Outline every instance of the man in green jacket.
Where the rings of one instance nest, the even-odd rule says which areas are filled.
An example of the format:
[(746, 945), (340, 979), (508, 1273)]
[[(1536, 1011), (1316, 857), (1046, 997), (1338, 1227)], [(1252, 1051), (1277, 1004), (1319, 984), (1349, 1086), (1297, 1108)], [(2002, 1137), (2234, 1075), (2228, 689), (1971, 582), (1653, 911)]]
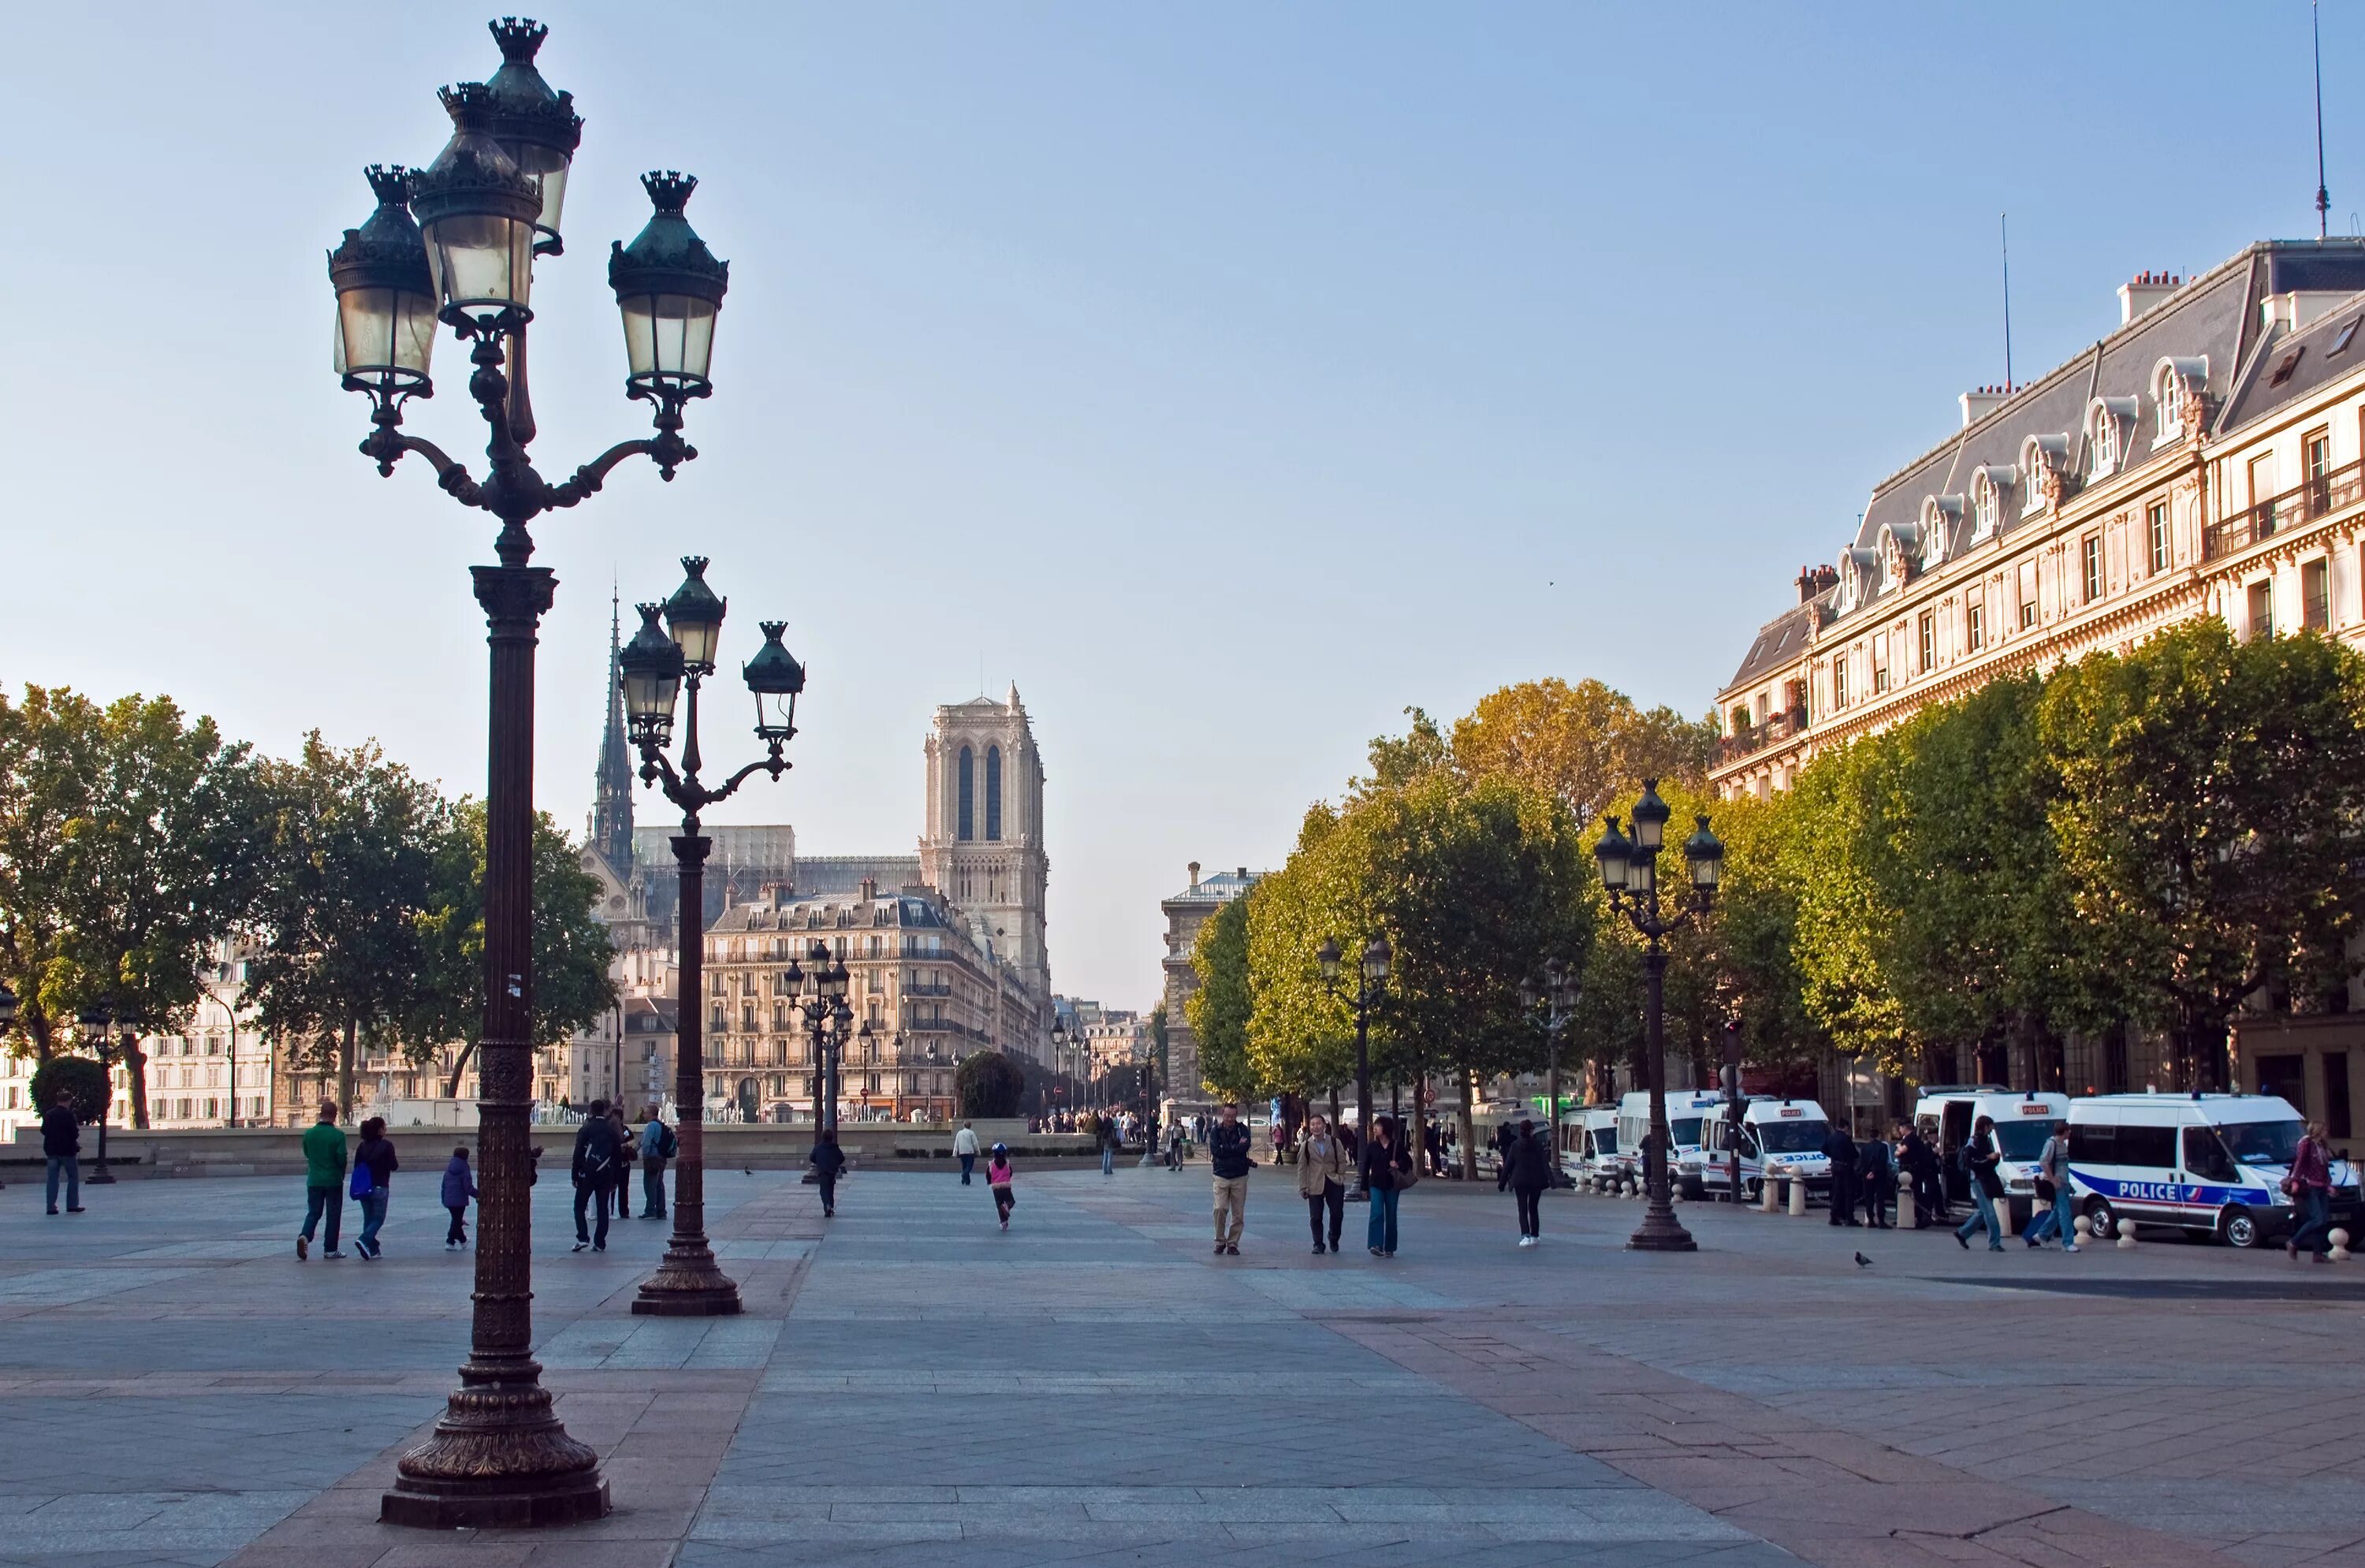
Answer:
[(335, 1102), (323, 1102), (316, 1124), (305, 1133), (300, 1142), (307, 1161), (307, 1209), (304, 1226), (296, 1241), (298, 1260), (307, 1258), (315, 1229), (326, 1211), (325, 1258), (340, 1260), (343, 1255), (339, 1249), (342, 1190), (347, 1166), (346, 1137), (337, 1124), (340, 1108)]

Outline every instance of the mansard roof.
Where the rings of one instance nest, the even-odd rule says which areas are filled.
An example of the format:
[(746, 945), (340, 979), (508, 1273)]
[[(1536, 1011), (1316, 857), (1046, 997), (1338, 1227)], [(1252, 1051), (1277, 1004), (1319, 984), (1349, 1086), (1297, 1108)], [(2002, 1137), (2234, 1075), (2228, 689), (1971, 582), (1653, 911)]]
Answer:
[[(1969, 496), (1980, 469), (2012, 481), (1996, 511), (1998, 537), (2045, 520), (2042, 511), (2023, 513), (2031, 474), (2023, 462), (2033, 447), (2074, 478), (2089, 467), (2090, 414), (2099, 402), (2121, 424), (2121, 472), (2170, 460), (2180, 442), (2154, 451), (2161, 362), (2180, 362), (2180, 372), (2206, 368), (2202, 385), (2215, 432), (2259, 417), (2266, 373), (2256, 368), (2279, 347), (2278, 332), (2265, 323), (2265, 301), (2283, 293), (2353, 294), (2365, 289), (2365, 238), (2258, 241), (2043, 375), (1878, 482), (1840, 561), (1843, 583), (1822, 618), (1849, 618), (1895, 595), (1904, 587), (1877, 569), (1882, 537), (1922, 523), (1928, 497)], [(2309, 346), (2292, 379), (2274, 390), (2277, 402), (2348, 368), (2348, 354), (2365, 355), (2365, 330), (2337, 362), (2327, 363), (2329, 342), (2363, 307), (2344, 306), (2290, 338)], [(1796, 641), (1778, 653), (1775, 644), (1812, 628), (1804, 605), (1766, 623), (1725, 689), (1747, 684), (1796, 652)], [(1941, 510), (1953, 536), (1924, 541), (1929, 562), (1951, 561), (1973, 542), (1978, 509)]]
[(1266, 873), (1250, 873), (1243, 867), (1235, 871), (1221, 872), (1204, 878), (1194, 885), (1162, 901), (1168, 904), (1197, 903), (1216, 904), (1227, 902), (1249, 890)]
[(1826, 618), (1836, 589), (1828, 589), (1809, 602), (1803, 603), (1779, 616), (1763, 627), (1729, 686), (1743, 686), (1791, 660), (1804, 646), (1811, 631)]

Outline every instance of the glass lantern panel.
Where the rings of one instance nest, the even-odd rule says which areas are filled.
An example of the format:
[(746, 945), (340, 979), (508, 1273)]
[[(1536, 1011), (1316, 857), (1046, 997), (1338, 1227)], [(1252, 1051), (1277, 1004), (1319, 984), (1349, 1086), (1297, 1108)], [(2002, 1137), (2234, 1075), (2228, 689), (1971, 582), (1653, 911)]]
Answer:
[(374, 373), (390, 368), (414, 372), (423, 376), (429, 372), (437, 325), (433, 300), (427, 296), (387, 288), (346, 290), (339, 296), (333, 350), (334, 369), (338, 375)]
[(758, 714), (757, 726), (758, 732), (786, 734), (791, 729), (795, 693), (755, 693)]
[(446, 304), (491, 309), (507, 305), (528, 305), (532, 276), (531, 253), (532, 224), (500, 217), (461, 214), (426, 226), (428, 257), (440, 298)]
[(674, 293), (628, 297), (620, 303), (627, 342), (629, 372), (633, 375), (662, 375), (708, 379), (716, 306), (709, 301)]

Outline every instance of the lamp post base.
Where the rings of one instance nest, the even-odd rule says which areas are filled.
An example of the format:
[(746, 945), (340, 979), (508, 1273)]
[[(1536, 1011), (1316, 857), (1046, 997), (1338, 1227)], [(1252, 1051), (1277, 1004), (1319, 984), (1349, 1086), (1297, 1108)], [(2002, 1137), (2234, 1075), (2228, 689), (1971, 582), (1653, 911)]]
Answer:
[(715, 1316), (738, 1315), (743, 1309), (736, 1283), (722, 1272), (701, 1235), (692, 1248), (676, 1238), (657, 1272), (641, 1285), (630, 1310), (636, 1316)]
[(1697, 1243), (1690, 1234), (1674, 1216), (1671, 1211), (1663, 1211), (1655, 1202), (1639, 1227), (1626, 1242), (1626, 1250), (1673, 1252), (1697, 1251)]
[(609, 1488), (593, 1449), (569, 1436), (554, 1414), (551, 1395), (536, 1383), (540, 1368), (530, 1361), (520, 1367), (463, 1367), (464, 1386), (451, 1395), (446, 1414), (428, 1440), (401, 1457), (395, 1486), (382, 1495), (380, 1521), (421, 1529), (536, 1528), (596, 1520), (611, 1512)]

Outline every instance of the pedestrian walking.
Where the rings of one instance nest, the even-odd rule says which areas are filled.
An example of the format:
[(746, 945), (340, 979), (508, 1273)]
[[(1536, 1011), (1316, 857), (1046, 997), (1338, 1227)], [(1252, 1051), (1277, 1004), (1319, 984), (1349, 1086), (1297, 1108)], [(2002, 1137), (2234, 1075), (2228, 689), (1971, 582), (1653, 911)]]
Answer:
[(1360, 1170), (1370, 1204), (1366, 1245), (1373, 1257), (1394, 1257), (1397, 1244), (1397, 1208), (1400, 1187), (1410, 1164), (1409, 1157), (1398, 1149), (1397, 1129), (1390, 1117), (1375, 1117), (1370, 1137), (1363, 1143)]
[(1121, 1133), (1117, 1123), (1114, 1117), (1104, 1114), (1099, 1120), (1096, 1130), (1100, 1148), (1102, 1172), (1104, 1177), (1113, 1175), (1115, 1158), (1121, 1141)]
[(1857, 1149), (1853, 1137), (1845, 1127), (1833, 1124), (1821, 1148), (1830, 1164), (1829, 1223), (1833, 1226), (1859, 1226), (1855, 1212), (1857, 1194)]
[(1904, 1174), (1911, 1180), (1915, 1215), (1913, 1226), (1917, 1230), (1945, 1223), (1950, 1218), (1942, 1179), (1942, 1166), (1936, 1152), (1916, 1127), (1905, 1130), (1899, 1159)]
[(650, 1106), (646, 1123), (640, 1136), (640, 1157), (644, 1192), (643, 1218), (666, 1218), (667, 1211), (664, 1177), (666, 1164), (678, 1155), (678, 1141), (675, 1131), (662, 1121), (659, 1107)]
[(1541, 1244), (1541, 1195), (1551, 1182), (1552, 1164), (1550, 1146), (1536, 1131), (1532, 1120), (1521, 1120), (1505, 1155), (1508, 1171), (1508, 1184), (1517, 1204), (1519, 1229), (1519, 1246), (1524, 1249)]
[(366, 1119), (359, 1128), (361, 1138), (353, 1156), (353, 1194), (358, 1201), (363, 1221), (356, 1249), (364, 1260), (373, 1260), (383, 1255), (378, 1238), (387, 1216), (390, 1196), (390, 1177), (400, 1166), (394, 1144), (385, 1136), (386, 1123), (381, 1116)]
[(807, 1161), (813, 1167), (823, 1200), (824, 1217), (834, 1216), (835, 1186), (846, 1162), (834, 1128), (823, 1131)]
[(61, 1176), (65, 1180), (67, 1214), (84, 1212), (79, 1199), (79, 1114), (61, 1097), (43, 1111), (40, 1124), (46, 1169), (47, 1214), (54, 1215), (60, 1213), (58, 1203)]
[(466, 1146), (456, 1146), (443, 1175), (439, 1198), (451, 1215), (445, 1244), (447, 1250), (466, 1247), (468, 1240), (465, 1224), (468, 1204), (477, 1196)]
[(1005, 1145), (998, 1142), (992, 1146), (987, 1164), (985, 1175), (993, 1201), (1001, 1231), (1007, 1231), (1010, 1214), (1014, 1207), (1014, 1173)]
[(1893, 1148), (1886, 1139), (1878, 1137), (1866, 1140), (1860, 1148), (1857, 1165), (1858, 1182), (1867, 1226), (1877, 1228), (1891, 1227), (1887, 1210), (1896, 1194), (1898, 1185)]
[(346, 1139), (336, 1122), (341, 1109), (335, 1102), (322, 1102), (315, 1123), (303, 1136), (299, 1144), (306, 1159), (307, 1208), (304, 1223), (297, 1239), (297, 1254), (301, 1260), (308, 1257), (309, 1245), (325, 1213), (325, 1259), (342, 1259), (339, 1246), (341, 1217), (347, 1163)]
[(1990, 1250), (2001, 1251), (2002, 1228), (1996, 1211), (1995, 1202), (2004, 1196), (2004, 1188), (1997, 1168), (1999, 1159), (1992, 1118), (1983, 1115), (1976, 1120), (1973, 1137), (1962, 1152), (1976, 1212), (1955, 1233), (1959, 1245), (1968, 1249), (1970, 1235), (1983, 1228), (1990, 1238)]
[(979, 1153), (979, 1140), (971, 1123), (965, 1120), (953, 1140), (953, 1150), (959, 1162), (961, 1185), (972, 1185), (972, 1170)]
[(1209, 1131), (1207, 1141), (1213, 1173), (1213, 1207), (1215, 1229), (1215, 1250), (1217, 1254), (1237, 1255), (1244, 1221), (1250, 1171), (1254, 1163), (1250, 1158), (1251, 1136), (1249, 1128), (1239, 1122), (1239, 1105), (1228, 1102), (1220, 1108), (1217, 1125)]
[(2057, 1234), (2064, 1251), (2076, 1252), (2074, 1222), (2074, 1197), (2068, 1173), (2069, 1125), (2065, 1121), (2056, 1122), (2040, 1154), (2034, 1183), (2034, 1194), (2041, 1212), (2034, 1215), (2023, 1238), (2031, 1248), (2040, 1247), (2047, 1231)]
[[(1344, 1187), (1341, 1180), (1345, 1159), (1342, 1144), (1329, 1130), (1327, 1119), (1317, 1112), (1308, 1115), (1296, 1152), (1298, 1192), (1306, 1202), (1315, 1255), (1338, 1252), (1343, 1222)], [(1326, 1245), (1325, 1215), (1328, 1218)]]
[(613, 1180), (615, 1216), (620, 1219), (632, 1217), (629, 1204), (633, 1165), (638, 1153), (637, 1139), (633, 1137), (622, 1106), (620, 1103), (611, 1107), (609, 1114), (617, 1135), (617, 1163)]
[(2330, 1176), (2325, 1124), (2310, 1122), (2296, 1151), (2291, 1171), (2282, 1187), (2292, 1197), (2300, 1223), (2286, 1243), (2287, 1255), (2295, 1261), (2302, 1246), (2306, 1246), (2316, 1262), (2328, 1262)]
[(1180, 1171), (1185, 1162), (1183, 1154), (1185, 1131), (1179, 1119), (1168, 1127), (1166, 1137), (1166, 1166), (1170, 1170)]
[(1511, 1146), (1517, 1135), (1508, 1122), (1498, 1124), (1490, 1144), (1496, 1157), (1497, 1189), (1499, 1193), (1508, 1189), (1509, 1182), (1509, 1153)]
[[(578, 1253), (588, 1248), (604, 1252), (610, 1220), (609, 1201), (617, 1167), (617, 1130), (607, 1114), (608, 1105), (604, 1100), (595, 1100), (577, 1135), (570, 1166), (574, 1190), (573, 1211), (577, 1236), (572, 1250)], [(596, 1231), (587, 1222), (587, 1205), (591, 1207), (596, 1217)]]

